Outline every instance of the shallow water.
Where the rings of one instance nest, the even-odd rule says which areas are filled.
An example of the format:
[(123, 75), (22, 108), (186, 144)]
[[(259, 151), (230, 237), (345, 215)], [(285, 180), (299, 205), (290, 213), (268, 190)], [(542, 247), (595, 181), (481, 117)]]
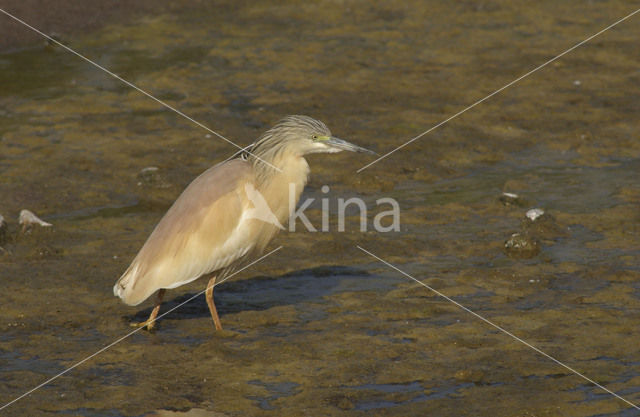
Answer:
[[(159, 320), (157, 332), (139, 331), (2, 411), (3, 415), (141, 416), (336, 415), (631, 416), (636, 410), (357, 249), (363, 247), (636, 404), (640, 402), (640, 354), (637, 349), (640, 285), (640, 142), (637, 137), (640, 102), (636, 44), (640, 32), (636, 16), (360, 173), (354, 171), (372, 160), (359, 154), (315, 155), (309, 158), (313, 176), (302, 198), (316, 198), (306, 215), (318, 229), (321, 224), (321, 200), (360, 196), (368, 203), (368, 232), (359, 232), (357, 213), (352, 211), (342, 234), (332, 213), (329, 232), (282, 232), (270, 246), (284, 249), (216, 289), (216, 301), (225, 330), (215, 333), (203, 298), (198, 298)], [(383, 154), (632, 11), (626, 2), (578, 3), (541, 2), (524, 8), (506, 2), (350, 3), (219, 4), (109, 27), (69, 40), (70, 46), (243, 146), (285, 114), (306, 113), (327, 122), (333, 133)], [(149, 315), (151, 301), (131, 309), (112, 296), (111, 288), (167, 208), (189, 181), (209, 166), (236, 152), (233, 147), (59, 48), (39, 47), (0, 56), (0, 212), (9, 222), (8, 236), (0, 244), (0, 278), (3, 292), (0, 340), (0, 404), (6, 403), (130, 332), (129, 322)], [(377, 233), (371, 228), (378, 198), (393, 197), (401, 204), (401, 232)], [(514, 232), (531, 233), (541, 250), (531, 258), (505, 253), (504, 243)], [(25, 207), (55, 226), (20, 233), (16, 216)], [(164, 312), (205, 288), (200, 282), (169, 292)], [(524, 221), (527, 209), (543, 207), (549, 222), (532, 225)], [(521, 205), (504, 205), (501, 192), (518, 193)]]

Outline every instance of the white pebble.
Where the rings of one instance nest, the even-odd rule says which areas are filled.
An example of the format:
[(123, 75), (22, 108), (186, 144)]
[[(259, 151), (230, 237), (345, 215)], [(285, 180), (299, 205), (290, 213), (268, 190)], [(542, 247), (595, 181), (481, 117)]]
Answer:
[(503, 191), (502, 195), (510, 198), (517, 199), (518, 197), (518, 195), (514, 193), (504, 192)]
[(533, 208), (535, 209), (531, 209), (526, 212), (526, 217), (530, 219), (532, 222), (544, 214), (544, 210), (539, 208)]
[(151, 166), (143, 168), (140, 172), (141, 174), (145, 174), (151, 172), (156, 172), (160, 169), (158, 167), (152, 166)]

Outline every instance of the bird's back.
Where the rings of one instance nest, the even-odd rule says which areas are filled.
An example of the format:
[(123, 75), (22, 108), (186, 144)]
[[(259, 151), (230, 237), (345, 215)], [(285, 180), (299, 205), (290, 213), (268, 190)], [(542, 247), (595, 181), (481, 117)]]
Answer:
[(249, 204), (245, 192), (245, 185), (253, 180), (251, 165), (242, 159), (235, 159), (214, 166), (199, 176), (187, 187), (160, 221), (130, 266), (114, 286), (114, 293), (130, 306), (139, 304), (160, 288), (174, 288), (194, 280), (205, 274), (226, 268), (238, 259), (254, 249), (247, 245), (247, 236), (251, 231), (251, 221), (243, 216)]

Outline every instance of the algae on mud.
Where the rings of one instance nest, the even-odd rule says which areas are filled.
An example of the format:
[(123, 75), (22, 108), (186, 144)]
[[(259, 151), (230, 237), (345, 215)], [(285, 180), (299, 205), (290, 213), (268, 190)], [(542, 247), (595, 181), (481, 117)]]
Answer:
[[(357, 175), (352, 160), (339, 155), (331, 165), (313, 157), (309, 196), (328, 183), (332, 196), (360, 195), (367, 201), (390, 195), (402, 204), (401, 233), (359, 233), (357, 217), (339, 234), (333, 222), (328, 233), (282, 233), (278, 238), (282, 253), (220, 288), (216, 299), (227, 330), (214, 334), (201, 298), (164, 318), (156, 334), (139, 332), (4, 410), (7, 415), (143, 415), (159, 409), (202, 409), (225, 415), (346, 415), (372, 413), (383, 415), (634, 415), (630, 407), (384, 267), (354, 248), (361, 245), (635, 403), (640, 402), (640, 360), (634, 335), (639, 325), (640, 148), (638, 118), (637, 24), (631, 19)], [(283, 114), (305, 113), (325, 120), (352, 140), (381, 151), (390, 150), (630, 12), (627, 2), (588, 3), (543, 1), (525, 7), (501, 0), (487, 3), (413, 2), (350, 2), (306, 3), (293, 1), (278, 5), (265, 3), (204, 4), (181, 13), (150, 17), (73, 38), (69, 45), (243, 146)], [(3, 293), (0, 344), (0, 398), (4, 404), (127, 333), (130, 316), (149, 313), (119, 305), (109, 288), (182, 188), (203, 170), (236, 150), (61, 50), (38, 48), (0, 56), (0, 214), (11, 220), (26, 206), (55, 226), (21, 235), (12, 221), (0, 257), (0, 277)], [(540, 206), (562, 226), (564, 234), (542, 240), (540, 254), (530, 259), (512, 259), (503, 254), (504, 239), (520, 229), (525, 211)], [(520, 194), (530, 206), (504, 206), (498, 199), (503, 191)], [(159, 183), (142, 181), (139, 172), (147, 166), (158, 167)], [(318, 207), (307, 213), (314, 225), (322, 222)], [(189, 296), (176, 293), (172, 306)]]

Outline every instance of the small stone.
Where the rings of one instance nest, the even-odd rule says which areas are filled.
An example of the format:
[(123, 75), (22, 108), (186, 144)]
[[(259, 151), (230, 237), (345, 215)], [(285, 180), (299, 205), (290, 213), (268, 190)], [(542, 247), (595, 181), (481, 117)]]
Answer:
[(154, 166), (150, 166), (142, 169), (139, 174), (140, 177), (147, 177), (157, 175), (159, 168)]
[(139, 178), (138, 186), (148, 186), (158, 188), (167, 188), (168, 185), (161, 174), (159, 168), (154, 166), (150, 166), (142, 169), (138, 174), (138, 180)]
[(22, 209), (19, 215), (19, 223), (22, 227), (23, 233), (27, 229), (34, 225), (39, 225), (42, 227), (50, 227), (53, 225), (42, 220), (38, 217), (32, 212), (26, 209)]
[(516, 258), (531, 258), (537, 255), (540, 250), (540, 246), (537, 240), (525, 233), (515, 233), (504, 243), (504, 248), (507, 255)]
[(508, 206), (513, 206), (522, 207), (526, 205), (527, 201), (517, 194), (509, 192), (503, 192), (499, 198), (499, 200), (503, 205)]
[(531, 237), (545, 241), (552, 241), (568, 235), (568, 231), (559, 225), (555, 217), (541, 209), (533, 209), (528, 211), (522, 222), (522, 230)]
[(545, 213), (543, 209), (537, 208), (533, 208), (535, 209), (531, 209), (526, 212), (526, 217), (532, 221), (532, 222), (539, 218), (540, 217)]

